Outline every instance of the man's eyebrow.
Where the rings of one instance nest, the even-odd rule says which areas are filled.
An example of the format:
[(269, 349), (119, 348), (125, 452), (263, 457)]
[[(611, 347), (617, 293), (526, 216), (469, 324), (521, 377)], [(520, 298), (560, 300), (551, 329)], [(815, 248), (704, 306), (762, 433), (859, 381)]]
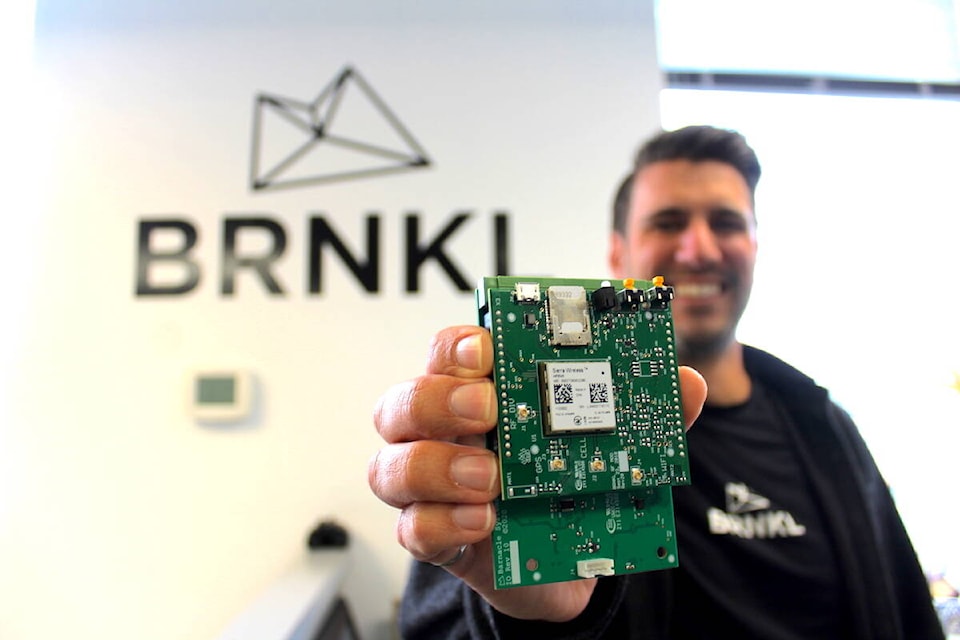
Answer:
[(674, 217), (687, 215), (687, 211), (683, 208), (678, 206), (667, 206), (653, 212), (650, 217)]
[(745, 219), (749, 219), (750, 215), (749, 211), (734, 207), (721, 205), (709, 208), (712, 215), (731, 215), (744, 218)]

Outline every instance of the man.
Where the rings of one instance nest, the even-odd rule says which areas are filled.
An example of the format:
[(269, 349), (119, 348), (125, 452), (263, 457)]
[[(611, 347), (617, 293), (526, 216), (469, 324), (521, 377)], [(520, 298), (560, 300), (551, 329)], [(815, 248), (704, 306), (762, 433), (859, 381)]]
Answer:
[(709, 388), (705, 406), (703, 380), (690, 367), (680, 370), (687, 424), (704, 408), (689, 436), (692, 485), (674, 488), (680, 569), (497, 591), (493, 590), (489, 538), (494, 518), (490, 503), (498, 487), (494, 455), (481, 449), (482, 435), (494, 425), (496, 405), (489, 376), (492, 358), (490, 338), (474, 327), (456, 327), (439, 332), (432, 347), (426, 375), (390, 390), (376, 407), (375, 424), (388, 443), (369, 465), (370, 486), (382, 500), (401, 509), (397, 539), (416, 559), (401, 611), (401, 630), (408, 638), (596, 638), (919, 639), (943, 637), (917, 560), (882, 478), (850, 419), (809, 378), (772, 356), (736, 342), (735, 331), (750, 294), (756, 254), (754, 192), (761, 170), (755, 155), (740, 134), (710, 127), (690, 127), (656, 136), (643, 147), (617, 196), (609, 252), (610, 270), (615, 277), (663, 275), (676, 291), (673, 310), (679, 362), (700, 371)]

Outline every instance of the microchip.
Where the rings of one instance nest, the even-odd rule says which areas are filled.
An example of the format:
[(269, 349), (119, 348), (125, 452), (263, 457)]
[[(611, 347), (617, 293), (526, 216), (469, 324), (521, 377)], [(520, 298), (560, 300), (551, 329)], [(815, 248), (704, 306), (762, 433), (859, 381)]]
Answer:
[(594, 291), (591, 297), (594, 308), (599, 311), (606, 311), (617, 307), (617, 298), (615, 288), (605, 281), (602, 286)]
[(608, 558), (594, 558), (586, 560), (577, 561), (577, 575), (582, 578), (592, 578), (600, 576), (609, 576), (615, 574), (613, 560)]
[(518, 282), (515, 287), (514, 292), (515, 299), (520, 304), (536, 304), (540, 302), (540, 288), (539, 283), (523, 282)]
[(616, 430), (616, 422), (611, 367), (609, 361), (546, 361), (539, 364), (543, 402), (546, 412), (544, 419), (544, 433), (548, 435), (610, 431)]

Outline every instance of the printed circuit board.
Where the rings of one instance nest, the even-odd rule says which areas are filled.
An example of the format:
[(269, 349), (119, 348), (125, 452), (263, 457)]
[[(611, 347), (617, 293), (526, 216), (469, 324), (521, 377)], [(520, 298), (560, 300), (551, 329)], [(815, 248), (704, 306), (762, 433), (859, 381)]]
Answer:
[(670, 568), (678, 565), (671, 486), (690, 483), (670, 306), (674, 292), (661, 281), (570, 279), (515, 277), (484, 278), (476, 293), (480, 323), (491, 331), (495, 353), (493, 377), (500, 404), (498, 425), (490, 434), (488, 444), (498, 455), (501, 472), (501, 496), (497, 501), (497, 522), (493, 536), (495, 582), (497, 589)]

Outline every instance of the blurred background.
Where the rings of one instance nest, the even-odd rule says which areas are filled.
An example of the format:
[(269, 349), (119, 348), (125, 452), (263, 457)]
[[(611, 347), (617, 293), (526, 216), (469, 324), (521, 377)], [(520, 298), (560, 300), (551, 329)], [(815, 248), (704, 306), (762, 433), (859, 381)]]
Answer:
[[(409, 560), (392, 533), (396, 514), (369, 494), (365, 465), (380, 443), (369, 418), (376, 399), (389, 385), (420, 373), (431, 333), (443, 325), (475, 322), (473, 285), (493, 273), (603, 277), (611, 197), (639, 141), (657, 129), (705, 123), (739, 129), (757, 150), (765, 171), (757, 194), (760, 252), (753, 296), (739, 338), (772, 351), (825, 384), (857, 422), (894, 494), (926, 570), (947, 576), (960, 574), (956, 500), (960, 410), (960, 337), (955, 326), (960, 213), (955, 184), (960, 132), (960, 10), (954, 0), (815, 1), (771, 6), (761, 1), (637, 0), (492, 2), (284, 1), (182, 2), (35, 0), (0, 8), (4, 98), (2, 102), (5, 307), (0, 359), (0, 638), (226, 638), (270, 589), (304, 565), (306, 538), (320, 520), (333, 520), (349, 533), (340, 589), (362, 638), (389, 639)], [(232, 410), (212, 416), (192, 390), (197, 380), (236, 380)]]

